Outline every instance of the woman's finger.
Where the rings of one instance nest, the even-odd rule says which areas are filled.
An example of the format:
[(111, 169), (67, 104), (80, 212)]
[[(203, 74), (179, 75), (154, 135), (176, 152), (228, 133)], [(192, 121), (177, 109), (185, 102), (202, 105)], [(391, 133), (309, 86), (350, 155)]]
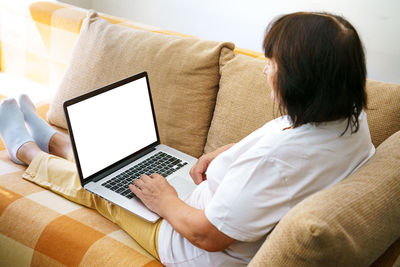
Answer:
[(133, 182), (134, 185), (140, 188), (138, 189), (141, 189), (144, 185), (144, 181), (140, 178), (137, 179), (136, 178)]
[(141, 198), (142, 194), (141, 190), (136, 186), (132, 184), (129, 184), (129, 188), (134, 194), (140, 198)]

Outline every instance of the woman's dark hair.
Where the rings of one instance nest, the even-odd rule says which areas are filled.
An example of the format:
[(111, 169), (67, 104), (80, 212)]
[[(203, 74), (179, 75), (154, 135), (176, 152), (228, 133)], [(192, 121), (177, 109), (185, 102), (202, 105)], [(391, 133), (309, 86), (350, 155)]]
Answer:
[(265, 56), (274, 60), (277, 65), (277, 72), (273, 80), (276, 95), (279, 100), (279, 108), (281, 112), (287, 113), (293, 123), (293, 128), (308, 123), (318, 123), (347, 118), (348, 122), (345, 131), (350, 127), (352, 133), (357, 132), (359, 127), (358, 117), (363, 108), (366, 108), (367, 96), (365, 91), (366, 75), (365, 57), (362, 43), (355, 29), (347, 20), (342, 17), (326, 13), (310, 13), (300, 12), (282, 16), (270, 24), (267, 29), (263, 45)]

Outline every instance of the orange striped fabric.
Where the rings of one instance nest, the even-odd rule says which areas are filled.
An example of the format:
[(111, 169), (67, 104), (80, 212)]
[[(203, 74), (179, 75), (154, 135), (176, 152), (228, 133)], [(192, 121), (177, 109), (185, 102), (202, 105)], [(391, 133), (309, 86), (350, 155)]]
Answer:
[(127, 234), (116, 225), (103, 217), (95, 211), (69, 201), (21, 178), (25, 168), (11, 162), (8, 158), (7, 153), (3, 149), (0, 153), (0, 266), (109, 266), (163, 266), (147, 253)]

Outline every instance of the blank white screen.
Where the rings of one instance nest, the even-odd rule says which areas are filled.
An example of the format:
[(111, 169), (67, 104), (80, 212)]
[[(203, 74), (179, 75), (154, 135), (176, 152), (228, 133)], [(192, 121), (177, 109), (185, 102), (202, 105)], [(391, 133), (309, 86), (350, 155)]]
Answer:
[(67, 107), (75, 143), (84, 179), (137, 151), (157, 141), (156, 129), (154, 124), (152, 111), (147, 87), (146, 76), (139, 79)]

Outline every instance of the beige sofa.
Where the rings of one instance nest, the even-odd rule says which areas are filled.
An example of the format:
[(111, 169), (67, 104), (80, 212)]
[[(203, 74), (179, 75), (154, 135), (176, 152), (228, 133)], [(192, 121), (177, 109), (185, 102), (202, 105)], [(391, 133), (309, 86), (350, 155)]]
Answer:
[[(203, 40), (103, 14), (104, 21), (80, 8), (52, 2), (39, 2), (31, 5), (26, 21), (26, 39), (29, 45), (22, 47), (15, 46), (12, 39), (3, 38), (1, 42), (2, 72), (17, 72), (23, 64), (22, 75), (53, 88), (50, 101), (37, 103), (37, 112), (61, 130), (66, 127), (61, 105), (67, 99), (144, 70), (149, 73), (157, 118), (162, 142), (197, 157), (227, 143), (236, 142), (279, 114), (270, 99), (270, 92), (262, 72), (264, 64), (262, 54), (234, 47), (232, 43)], [(305, 199), (291, 210), (276, 226), (251, 262), (251, 266), (400, 266), (400, 85), (369, 80), (367, 84), (369, 108), (367, 112), (372, 139), (377, 151), (371, 160), (350, 177), (333, 187), (317, 193)], [(102, 217), (96, 212), (68, 201), (43, 188), (21, 179), (24, 167), (13, 164), (3, 149), (0, 154), (0, 266), (30, 265), (47, 266), (70, 265), (95, 266), (156, 266), (160, 264), (141, 248), (115, 224)], [(91, 18), (83, 22), (86, 16)]]

